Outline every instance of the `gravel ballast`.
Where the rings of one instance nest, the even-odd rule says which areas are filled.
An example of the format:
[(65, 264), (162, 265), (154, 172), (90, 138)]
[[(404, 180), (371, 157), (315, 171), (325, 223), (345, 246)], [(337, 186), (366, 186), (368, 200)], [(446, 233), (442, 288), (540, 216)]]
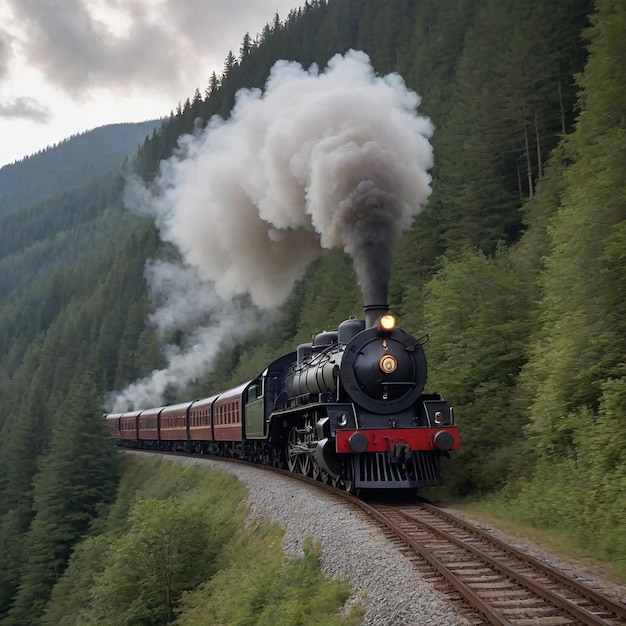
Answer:
[(235, 474), (249, 489), (248, 502), (251, 518), (269, 518), (279, 523), (285, 530), (284, 548), (287, 553), (299, 555), (304, 538), (308, 535), (322, 546), (321, 567), (327, 577), (345, 579), (353, 591), (345, 610), (356, 601), (365, 608), (363, 626), (466, 626), (470, 623), (457, 613), (454, 607), (430, 583), (426, 582), (406, 558), (397, 551), (372, 523), (357, 511), (333, 500), (327, 495), (301, 482), (250, 467), (204, 459), (185, 457), (168, 457), (171, 461), (186, 464), (206, 464)]
[[(355, 601), (365, 608), (364, 626), (466, 626), (470, 623), (461, 616), (443, 594), (436, 590), (382, 534), (380, 530), (362, 514), (346, 505), (336, 501), (323, 492), (300, 482), (256, 468), (195, 457), (167, 457), (171, 461), (183, 464), (204, 464), (233, 473), (249, 487), (248, 503), (251, 518), (270, 518), (285, 528), (284, 548), (287, 553), (301, 556), (303, 540), (307, 535), (322, 545), (321, 568), (328, 577), (344, 579), (350, 584), (353, 593), (346, 606), (346, 612)], [(482, 523), (474, 522), (501, 539), (576, 578), (622, 603), (626, 602), (626, 591), (623, 586), (608, 580), (580, 562), (557, 557), (518, 537), (512, 537)], [(469, 515), (456, 511), (457, 515), (471, 519)]]

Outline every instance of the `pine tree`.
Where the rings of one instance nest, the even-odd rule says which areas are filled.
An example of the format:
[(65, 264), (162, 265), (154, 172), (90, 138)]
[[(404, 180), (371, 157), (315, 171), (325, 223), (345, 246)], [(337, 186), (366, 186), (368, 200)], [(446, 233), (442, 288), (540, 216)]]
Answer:
[(240, 62), (249, 55), (252, 49), (253, 45), (252, 39), (249, 32), (246, 32), (243, 39), (242, 43), (240, 47), (240, 58), (239, 56)]
[(205, 91), (205, 95), (207, 99), (208, 99), (215, 95), (219, 89), (220, 85), (220, 80), (217, 75), (215, 71), (211, 75), (209, 81), (209, 85)]
[(118, 457), (105, 426), (98, 394), (89, 373), (81, 375), (76, 387), (57, 416), (50, 449), (34, 481), (34, 518), (25, 540), (25, 563), (14, 605), (6, 620), (6, 624), (18, 626), (22, 624), (37, 624), (53, 586), (65, 569), (72, 548), (88, 531), (91, 522), (113, 497), (119, 478)]
[(223, 72), (222, 77), (222, 81), (227, 78), (233, 69), (237, 66), (238, 62), (232, 51), (229, 51), (224, 62)]

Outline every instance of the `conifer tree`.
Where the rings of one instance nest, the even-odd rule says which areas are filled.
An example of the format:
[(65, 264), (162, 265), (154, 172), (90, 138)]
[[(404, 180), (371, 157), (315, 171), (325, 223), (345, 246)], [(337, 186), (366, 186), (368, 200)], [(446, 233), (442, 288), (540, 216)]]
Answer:
[(238, 63), (236, 58), (232, 51), (229, 51), (225, 59), (224, 64), (222, 77), (225, 78), (229, 76), (234, 67), (236, 67)]
[(252, 49), (253, 45), (252, 39), (249, 32), (246, 32), (243, 39), (242, 43), (240, 47), (240, 61), (244, 59), (245, 57), (249, 55)]
[(208, 99), (215, 95), (219, 89), (220, 84), (220, 80), (217, 75), (215, 71), (213, 71), (210, 77), (209, 81), (209, 85), (205, 91), (205, 95), (207, 99)]
[(64, 570), (74, 544), (87, 533), (91, 522), (114, 495), (119, 476), (117, 453), (104, 424), (99, 396), (88, 372), (80, 375), (73, 392), (56, 418), (50, 450), (42, 461), (41, 468), (34, 481), (34, 505), (35, 516), (25, 539), (25, 563), (14, 605), (5, 621), (8, 625), (37, 624), (53, 586)]

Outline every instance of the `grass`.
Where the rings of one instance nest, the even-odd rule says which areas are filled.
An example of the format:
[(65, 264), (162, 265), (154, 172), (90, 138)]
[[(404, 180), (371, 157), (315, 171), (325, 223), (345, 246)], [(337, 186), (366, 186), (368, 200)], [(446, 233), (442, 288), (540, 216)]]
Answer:
[(462, 514), (482, 524), (513, 537), (522, 542), (528, 542), (533, 544), (539, 549), (563, 560), (581, 562), (591, 573), (620, 585), (626, 584), (626, 570), (617, 564), (597, 559), (594, 553), (582, 545), (567, 533), (551, 529), (538, 528), (518, 520), (515, 511), (510, 502), (501, 500), (495, 497), (479, 501), (465, 502), (454, 504), (452, 508)]

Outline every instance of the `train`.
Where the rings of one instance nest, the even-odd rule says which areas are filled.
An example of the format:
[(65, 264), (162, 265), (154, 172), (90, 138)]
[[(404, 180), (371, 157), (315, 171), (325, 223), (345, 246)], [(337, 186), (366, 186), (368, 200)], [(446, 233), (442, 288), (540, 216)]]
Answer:
[(363, 320), (352, 316), (339, 324), (336, 330), (319, 332), (310, 342), (297, 345), (296, 350), (272, 361), (258, 376), (235, 387), (207, 397), (174, 404), (105, 415), (106, 423), (119, 446), (139, 449), (187, 452), (232, 457), (287, 469), (339, 487), (351, 493), (379, 489), (415, 489), (443, 484), (441, 458), (461, 446), (452, 406), (438, 393), (424, 393), (427, 377), (427, 364), (423, 343), (398, 327), (396, 317), (389, 313), (389, 305), (365, 305)]

